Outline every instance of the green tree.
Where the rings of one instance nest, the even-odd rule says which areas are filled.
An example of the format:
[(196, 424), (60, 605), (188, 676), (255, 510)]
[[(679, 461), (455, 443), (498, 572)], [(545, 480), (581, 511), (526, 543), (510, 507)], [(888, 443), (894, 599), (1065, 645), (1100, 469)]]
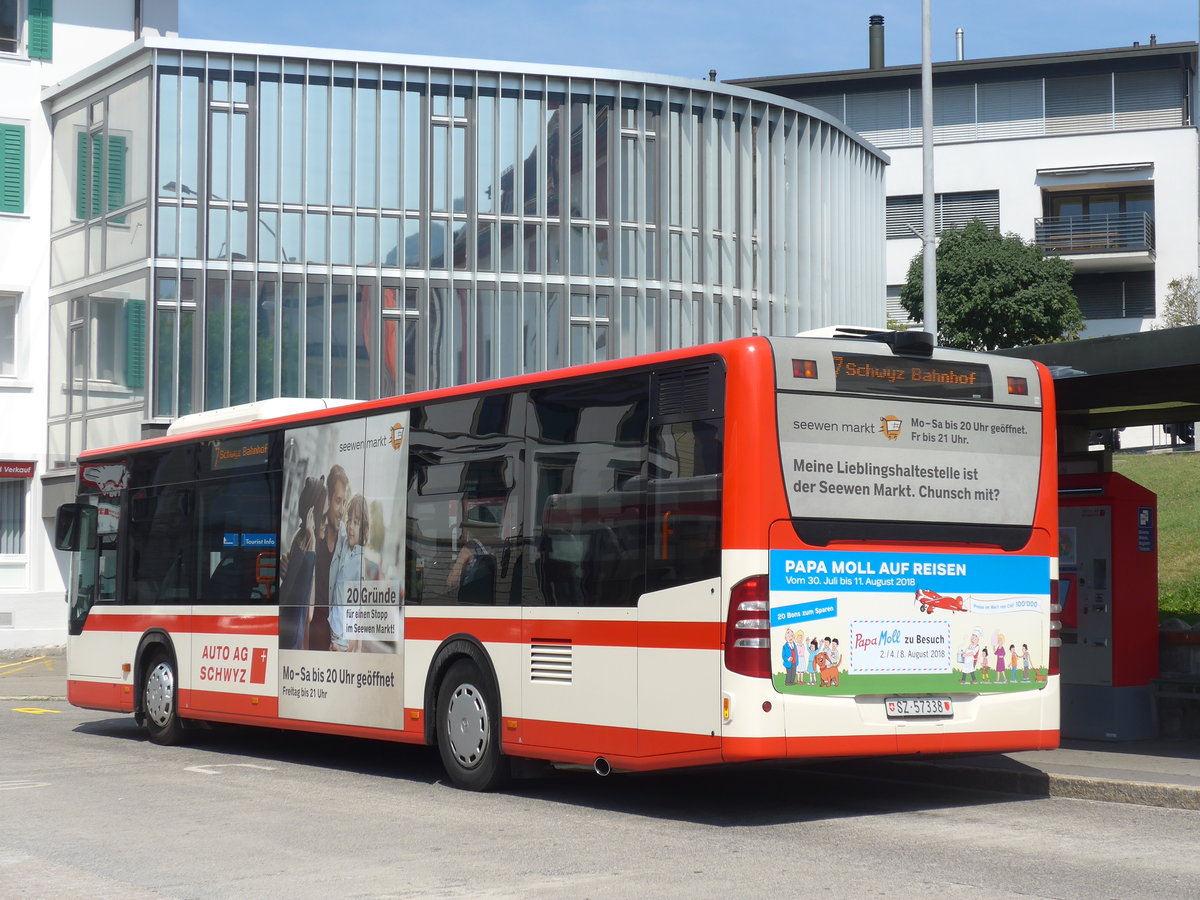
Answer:
[[(1011, 233), (1004, 235), (977, 219), (961, 229), (945, 229), (936, 250), (939, 344), (962, 349), (988, 350), (1076, 339), (1083, 325), (1082, 315), (1070, 283), (1074, 271), (1069, 263), (1056, 257), (1047, 257), (1040, 248)], [(915, 321), (923, 318), (923, 260), (920, 252), (911, 262), (900, 298), (904, 308)]]
[(1200, 304), (1198, 304), (1198, 285), (1196, 277), (1189, 275), (1169, 282), (1162, 315), (1162, 328), (1172, 328), (1200, 324)]

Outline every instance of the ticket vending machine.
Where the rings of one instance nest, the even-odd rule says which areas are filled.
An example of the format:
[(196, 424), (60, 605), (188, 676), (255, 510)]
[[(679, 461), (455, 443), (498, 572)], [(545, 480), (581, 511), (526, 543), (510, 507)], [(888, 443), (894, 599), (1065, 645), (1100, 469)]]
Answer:
[(1061, 733), (1066, 738), (1123, 741), (1154, 738), (1154, 699), (1152, 682), (1158, 675), (1157, 495), (1115, 472), (1060, 475), (1060, 506), (1059, 598), (1062, 624), (1060, 662), (1062, 692)]

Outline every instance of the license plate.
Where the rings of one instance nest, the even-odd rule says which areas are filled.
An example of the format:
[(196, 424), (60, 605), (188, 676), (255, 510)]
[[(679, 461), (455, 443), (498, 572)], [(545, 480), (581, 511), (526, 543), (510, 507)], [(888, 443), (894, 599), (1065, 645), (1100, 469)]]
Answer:
[(888, 698), (885, 702), (887, 717), (892, 718), (927, 717), (952, 717), (953, 713), (952, 703), (949, 697), (910, 697), (906, 698)]

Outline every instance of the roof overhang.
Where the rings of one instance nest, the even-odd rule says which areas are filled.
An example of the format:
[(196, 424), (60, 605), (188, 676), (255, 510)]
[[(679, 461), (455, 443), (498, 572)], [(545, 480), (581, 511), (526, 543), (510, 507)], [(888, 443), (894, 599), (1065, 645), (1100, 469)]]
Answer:
[(1033, 359), (1049, 367), (1053, 376), (1059, 420), (1066, 425), (1094, 429), (1200, 421), (1200, 325), (995, 351), (999, 355)]

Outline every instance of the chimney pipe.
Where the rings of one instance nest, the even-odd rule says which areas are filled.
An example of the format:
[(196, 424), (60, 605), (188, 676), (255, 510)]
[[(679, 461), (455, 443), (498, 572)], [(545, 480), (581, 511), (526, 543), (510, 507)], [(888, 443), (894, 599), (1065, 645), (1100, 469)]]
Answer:
[(964, 60), (964, 30), (960, 27), (957, 28), (955, 33), (956, 39), (956, 59), (960, 61)]
[(877, 14), (869, 16), (869, 68), (873, 70), (883, 69), (885, 67), (884, 56), (884, 16)]
[(1157, 35), (1153, 33), (1150, 36), (1150, 46), (1156, 46), (1157, 42)]
[(714, 69), (710, 69), (708, 74), (708, 78), (710, 82), (715, 82), (717, 79), (717, 71)]

